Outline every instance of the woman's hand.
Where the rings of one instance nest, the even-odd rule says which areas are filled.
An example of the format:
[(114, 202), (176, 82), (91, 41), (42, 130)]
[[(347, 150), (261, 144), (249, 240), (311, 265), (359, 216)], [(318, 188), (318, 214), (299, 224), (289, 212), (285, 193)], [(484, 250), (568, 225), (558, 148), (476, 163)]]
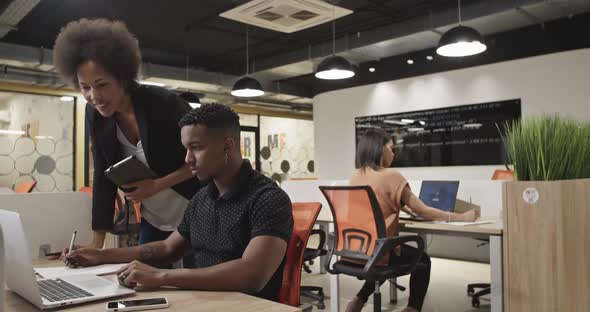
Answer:
[(480, 211), (475, 209), (474, 209), (463, 213), (459, 214), (457, 220), (453, 220), (456, 221), (469, 222), (473, 222), (480, 218)]
[(147, 179), (139, 181), (123, 185), (122, 184), (122, 188), (131, 189), (132, 190), (125, 192), (125, 197), (132, 201), (141, 201), (158, 193), (161, 189), (159, 184), (156, 179)]

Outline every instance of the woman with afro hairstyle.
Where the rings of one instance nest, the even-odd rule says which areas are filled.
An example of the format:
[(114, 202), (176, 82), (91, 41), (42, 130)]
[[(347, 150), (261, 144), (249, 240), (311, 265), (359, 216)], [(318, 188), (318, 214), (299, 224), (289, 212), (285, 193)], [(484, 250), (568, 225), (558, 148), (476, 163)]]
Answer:
[(114, 206), (118, 186), (104, 176), (104, 170), (128, 156), (135, 156), (157, 174), (158, 178), (139, 181), (121, 186), (127, 200), (142, 202), (139, 244), (165, 239), (179, 225), (189, 200), (199, 188), (199, 184), (184, 161), (185, 151), (181, 143), (178, 121), (192, 109), (183, 99), (162, 88), (137, 84), (141, 61), (141, 56), (138, 41), (123, 22), (103, 19), (82, 19), (67, 24), (61, 31), (56, 40), (53, 52), (56, 69), (64, 80), (82, 93), (86, 101), (86, 130), (91, 139), (94, 165), (92, 219), (92, 227), (95, 233), (93, 241), (89, 247), (103, 248), (105, 232), (112, 231)]

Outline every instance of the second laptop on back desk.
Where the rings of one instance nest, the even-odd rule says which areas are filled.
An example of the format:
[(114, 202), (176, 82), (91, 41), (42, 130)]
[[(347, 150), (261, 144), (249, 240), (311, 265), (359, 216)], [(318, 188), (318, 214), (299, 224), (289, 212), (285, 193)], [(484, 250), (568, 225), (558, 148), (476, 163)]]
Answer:
[[(426, 181), (422, 181), (419, 197), (426, 205), (446, 212), (454, 212), (457, 198), (457, 194), (459, 185), (459, 181)], [(416, 215), (411, 214), (401, 211), (400, 215), (400, 219), (411, 220), (426, 221), (426, 219)]]

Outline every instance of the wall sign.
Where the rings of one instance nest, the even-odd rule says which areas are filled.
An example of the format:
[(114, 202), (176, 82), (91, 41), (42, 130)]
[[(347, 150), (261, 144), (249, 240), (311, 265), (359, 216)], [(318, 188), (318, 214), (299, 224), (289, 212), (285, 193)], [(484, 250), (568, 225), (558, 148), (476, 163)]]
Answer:
[(472, 165), (496, 165), (505, 164), (507, 160), (503, 145), (496, 124), (504, 131), (505, 122), (517, 120), (521, 118), (521, 99), (484, 103), (410, 112), (360, 117), (355, 118), (355, 125), (357, 142), (360, 135), (368, 129), (375, 128), (383, 129), (393, 136), (395, 145), (395, 159), (393, 167), (453, 166)]

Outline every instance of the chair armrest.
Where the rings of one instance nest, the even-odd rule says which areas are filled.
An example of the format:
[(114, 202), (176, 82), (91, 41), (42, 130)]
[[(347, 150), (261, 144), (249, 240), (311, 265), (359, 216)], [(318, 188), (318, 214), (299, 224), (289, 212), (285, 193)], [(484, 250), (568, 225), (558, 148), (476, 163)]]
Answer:
[(373, 271), (376, 261), (380, 259), (385, 255), (390, 253), (398, 246), (400, 246), (409, 242), (414, 242), (418, 245), (417, 249), (418, 251), (415, 256), (411, 259), (410, 263), (411, 267), (410, 272), (413, 271), (416, 265), (423, 254), (425, 245), (423, 240), (420, 236), (416, 235), (401, 235), (403, 236), (390, 237), (377, 239), (375, 249), (372, 255), (367, 262), (363, 270), (363, 275), (368, 276), (372, 276), (371, 272)]
[(319, 229), (315, 229), (311, 231), (310, 236), (314, 235), (318, 235), (320, 240), (317, 248), (313, 248), (311, 249), (316, 249), (320, 250), (325, 248), (324, 247), (326, 242), (326, 237), (325, 232)]

